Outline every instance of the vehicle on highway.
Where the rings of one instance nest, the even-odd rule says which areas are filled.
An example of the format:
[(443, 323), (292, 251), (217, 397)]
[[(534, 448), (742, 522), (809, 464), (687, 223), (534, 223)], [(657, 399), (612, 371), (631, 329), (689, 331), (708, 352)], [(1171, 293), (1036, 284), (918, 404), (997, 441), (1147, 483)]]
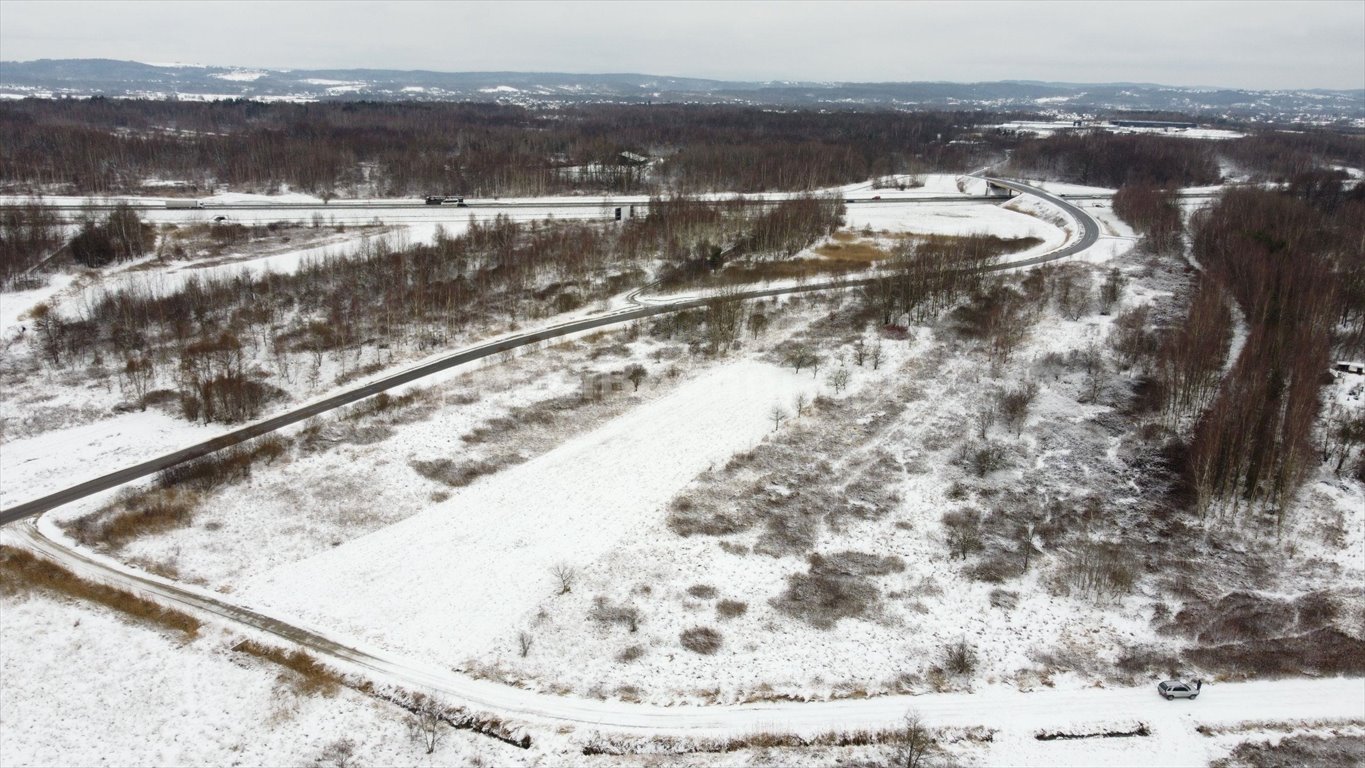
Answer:
[(1178, 680), (1160, 682), (1157, 687), (1159, 694), (1168, 700), (1172, 700), (1176, 698), (1188, 698), (1192, 700), (1197, 697), (1202, 686), (1202, 680), (1197, 680), (1192, 683)]
[(205, 207), (202, 201), (194, 199), (169, 199), (165, 201), (165, 208), (170, 209), (201, 209)]
[(453, 203), (458, 207), (468, 207), (462, 196), (427, 196), (424, 202), (428, 205), (440, 205), (449, 203)]

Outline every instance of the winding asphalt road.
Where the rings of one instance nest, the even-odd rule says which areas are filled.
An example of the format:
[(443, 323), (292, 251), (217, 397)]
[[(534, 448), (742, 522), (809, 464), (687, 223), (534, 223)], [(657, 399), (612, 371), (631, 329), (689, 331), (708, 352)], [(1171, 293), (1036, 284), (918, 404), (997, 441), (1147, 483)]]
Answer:
[[(583, 319), (546, 327), (472, 347), (223, 434), (218, 437), (175, 451), (0, 511), (1, 526), (153, 474), (169, 467), (204, 456), (436, 373), (503, 352), (554, 338), (653, 316), (705, 306), (709, 298), (692, 298), (656, 303), (641, 303), (631, 296), (636, 306)], [(1035, 195), (1058, 207), (1072, 219), (1080, 230), (1080, 235), (1062, 248), (1028, 259), (996, 265), (993, 270), (1026, 268), (1068, 257), (1084, 251), (1099, 239), (1098, 223), (1082, 209), (1058, 197), (1021, 182), (992, 178), (993, 182), (1025, 194)], [(800, 286), (746, 291), (733, 296), (735, 301), (863, 285), (877, 278), (866, 279), (816, 283)]]
[[(1008, 737), (1023, 746), (1034, 745), (1037, 729), (1073, 728), (1092, 733), (1096, 726), (1131, 723), (1138, 712), (1163, 743), (1199, 744), (1196, 725), (1265, 720), (1365, 718), (1365, 680), (1337, 679), (1240, 683), (1211, 686), (1199, 702), (1160, 702), (1150, 688), (1049, 690), (1027, 693), (994, 689), (982, 692), (808, 702), (782, 702), (690, 707), (664, 707), (542, 693), (467, 676), (380, 650), (341, 640), (283, 617), (272, 616), (232, 602), (218, 594), (125, 567), (113, 560), (63, 545), (51, 523), (33, 518), (3, 531), (3, 535), (85, 577), (152, 596), (164, 603), (216, 616), (310, 649), (341, 669), (413, 689), (439, 693), (469, 707), (527, 723), (667, 735), (703, 737), (781, 730), (810, 734), (826, 731), (896, 727), (909, 709), (915, 709), (932, 727), (987, 725), (1010, 729)], [(704, 305), (707, 299), (687, 299), (633, 307), (489, 342), (271, 418), (202, 443), (7, 510), (4, 522), (13, 522), (69, 501), (122, 483), (463, 363), (557, 336)], [(1038, 195), (1073, 217), (1081, 233), (1066, 246), (1038, 257), (1000, 265), (998, 269), (1014, 269), (1052, 261), (1081, 252), (1099, 239), (1098, 225), (1088, 214), (1064, 201), (1017, 182), (995, 180), (1023, 193)], [(745, 292), (744, 299), (857, 285), (865, 280)]]

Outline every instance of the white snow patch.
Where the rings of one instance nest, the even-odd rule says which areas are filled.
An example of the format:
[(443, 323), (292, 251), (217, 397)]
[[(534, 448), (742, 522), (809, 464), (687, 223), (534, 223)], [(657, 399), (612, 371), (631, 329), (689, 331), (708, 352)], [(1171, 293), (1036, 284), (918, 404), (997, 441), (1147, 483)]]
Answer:
[(263, 71), (239, 70), (223, 73), (217, 73), (209, 76), (223, 80), (239, 82), (253, 82), (269, 74)]
[(562, 561), (579, 566), (607, 554), (631, 531), (646, 529), (663, 515), (663, 505), (697, 473), (760, 440), (771, 427), (768, 415), (774, 403), (789, 403), (799, 391), (811, 395), (812, 379), (765, 363), (744, 361), (710, 372), (678, 390), (535, 459), (471, 485), (447, 501), (396, 524), (299, 563), (284, 566), (246, 584), (241, 592), (250, 602), (386, 646), (449, 663), (460, 661), (509, 631), (522, 613), (554, 589), (550, 568)]

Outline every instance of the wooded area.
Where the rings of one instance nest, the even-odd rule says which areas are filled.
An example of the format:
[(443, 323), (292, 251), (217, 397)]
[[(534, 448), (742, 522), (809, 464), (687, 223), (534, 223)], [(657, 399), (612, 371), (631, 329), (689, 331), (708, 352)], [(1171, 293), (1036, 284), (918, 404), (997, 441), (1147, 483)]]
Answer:
[[(885, 175), (971, 167), (985, 147), (951, 142), (991, 115), (971, 113), (773, 111), (747, 107), (671, 105), (602, 105), (540, 110), (490, 104), (351, 102), (347, 103), (275, 104), (232, 100), (209, 103), (96, 99), (82, 100), (28, 100), (0, 105), (0, 183), (14, 191), (58, 191), (87, 195), (138, 191), (147, 179), (182, 180), (190, 191), (205, 191), (220, 185), (274, 192), (284, 186), (325, 196), (457, 194), (481, 197), (562, 193), (581, 189), (618, 192), (807, 190)], [(620, 158), (623, 150), (656, 160), (647, 173)]]

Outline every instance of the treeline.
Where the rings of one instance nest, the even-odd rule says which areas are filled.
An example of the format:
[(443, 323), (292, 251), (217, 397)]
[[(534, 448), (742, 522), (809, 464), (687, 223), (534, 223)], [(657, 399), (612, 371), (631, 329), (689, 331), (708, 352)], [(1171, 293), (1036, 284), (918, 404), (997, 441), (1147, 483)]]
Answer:
[(107, 214), (103, 220), (87, 219), (70, 242), (69, 247), (73, 260), (82, 266), (94, 268), (135, 259), (152, 250), (155, 244), (155, 231), (151, 225), (141, 220), (136, 211), (126, 204), (120, 204)]
[(1150, 252), (1159, 253), (1169, 252), (1179, 247), (1183, 230), (1182, 212), (1174, 190), (1158, 188), (1149, 184), (1138, 184), (1121, 186), (1114, 195), (1112, 203), (1114, 212), (1143, 236), (1142, 246)]
[(172, 292), (141, 286), (97, 290), (78, 303), (79, 314), (66, 316), (43, 304), (34, 311), (32, 342), (46, 362), (58, 367), (81, 363), (113, 368), (128, 398), (145, 403), (160, 383), (173, 382), (183, 415), (190, 420), (237, 421), (254, 417), (279, 390), (266, 383), (272, 375), (292, 381), (301, 375), (319, 384), (325, 357), (331, 359), (342, 377), (359, 369), (361, 351), (431, 348), (468, 327), (564, 312), (644, 282), (639, 262), (670, 253), (685, 262), (711, 249), (699, 245), (729, 229), (739, 238), (777, 248), (824, 233), (841, 205), (834, 199), (797, 198), (766, 208), (729, 202), (661, 201), (648, 216), (613, 225), (572, 221), (516, 223), (505, 217), (474, 223), (458, 238), (438, 233), (434, 243), (395, 249), (384, 240), (366, 242), (357, 256), (309, 261), (293, 273), (192, 278)]
[(0, 209), (0, 290), (14, 287), (15, 281), (62, 245), (64, 230), (60, 219), (52, 209), (37, 202), (29, 202)]
[(1331, 215), (1289, 195), (1254, 189), (1228, 191), (1216, 204), (1196, 217), (1193, 230), (1193, 253), (1208, 277), (1235, 300), (1245, 319), (1247, 337), (1239, 355), (1195, 429), (1187, 461), (1199, 511), (1234, 520), (1270, 512), (1278, 529), (1290, 499), (1316, 462), (1313, 432), (1320, 410), (1319, 391), (1336, 342), (1361, 337), (1361, 305), (1338, 289), (1344, 281), (1360, 278), (1365, 241), (1364, 208), (1356, 207)]
[(1045, 138), (1021, 142), (1011, 155), (1011, 166), (1017, 173), (1094, 186), (1115, 187), (1144, 184), (1165, 187), (1210, 185), (1218, 183), (1221, 177), (1215, 149), (1211, 143), (1180, 138), (1146, 135), (1117, 135), (1105, 133), (1058, 134)]
[[(745, 107), (681, 105), (596, 105), (542, 111), (490, 104), (345, 102), (310, 104), (268, 104), (244, 101), (192, 103), (95, 99), (83, 100), (27, 100), (0, 105), (0, 181), (12, 188), (59, 189), (79, 194), (139, 191), (145, 178), (185, 180), (200, 192), (221, 184), (268, 190), (282, 185), (323, 195), (366, 189), (383, 195), (457, 194), (482, 197), (566, 192), (607, 181), (612, 191), (805, 190), (883, 175), (968, 167), (988, 147), (952, 142), (965, 130), (993, 116), (973, 113), (771, 111)], [(573, 167), (617, 168), (624, 150), (659, 159), (647, 172), (573, 174), (560, 171)]]
[[(1030, 247), (1039, 241), (1032, 238), (1012, 241), (989, 235), (974, 234), (952, 238), (931, 237), (906, 239), (894, 252), (889, 264), (882, 269), (885, 274), (862, 289), (865, 305), (874, 310), (884, 325), (892, 325), (903, 318), (914, 324), (919, 324), (958, 304), (965, 298), (983, 289), (986, 268), (1000, 256), (1018, 248)], [(1001, 293), (1002, 300), (988, 302), (991, 316), (984, 321), (987, 326), (1014, 319), (1009, 294)]]
[(1264, 132), (1218, 143), (1218, 151), (1240, 172), (1250, 174), (1254, 179), (1283, 183), (1326, 170), (1332, 165), (1342, 165), (1357, 168), (1365, 167), (1365, 135), (1309, 129), (1305, 130)]

